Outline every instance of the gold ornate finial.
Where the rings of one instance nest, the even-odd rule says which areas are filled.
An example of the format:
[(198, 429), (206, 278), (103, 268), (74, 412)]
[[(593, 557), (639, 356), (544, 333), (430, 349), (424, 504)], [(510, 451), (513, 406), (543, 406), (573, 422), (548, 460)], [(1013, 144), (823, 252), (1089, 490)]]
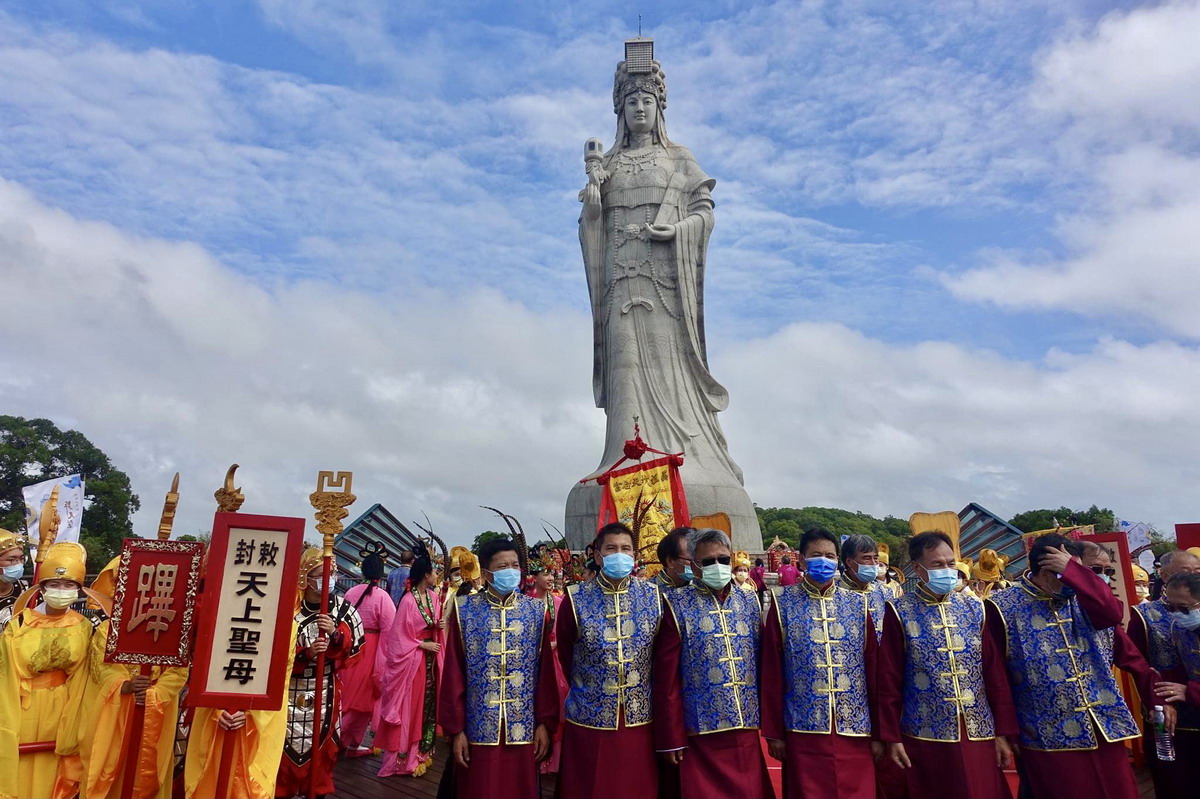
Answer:
[(310, 502), (316, 511), (317, 529), (323, 536), (323, 557), (333, 557), (334, 538), (344, 529), (341, 520), (348, 515), (346, 507), (356, 502), (356, 497), (352, 492), (352, 472), (319, 471), (317, 490), (309, 495)]
[(170, 538), (179, 497), (178, 489), (180, 477), (178, 471), (174, 476), (171, 488), (165, 497), (164, 505), (158, 530), (158, 540), (170, 540)]
[(60, 487), (55, 485), (48, 499), (43, 505), (39, 518), (39, 543), (36, 563), (44, 562), (46, 552), (55, 542), (61, 522), (61, 517), (58, 510), (58, 503)]
[(234, 463), (228, 470), (222, 487), (213, 493), (218, 505), (218, 512), (237, 512), (244, 502), (245, 497), (241, 490), (234, 486), (234, 474), (240, 465)]

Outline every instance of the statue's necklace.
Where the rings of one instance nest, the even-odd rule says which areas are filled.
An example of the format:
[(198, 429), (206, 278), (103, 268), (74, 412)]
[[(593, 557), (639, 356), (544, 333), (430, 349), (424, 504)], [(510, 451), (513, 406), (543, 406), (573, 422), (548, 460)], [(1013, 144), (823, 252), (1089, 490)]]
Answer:
[(637, 174), (645, 170), (653, 167), (658, 153), (652, 148), (640, 153), (632, 154), (627, 151), (620, 152), (619, 161), (619, 166), (622, 171), (628, 174)]

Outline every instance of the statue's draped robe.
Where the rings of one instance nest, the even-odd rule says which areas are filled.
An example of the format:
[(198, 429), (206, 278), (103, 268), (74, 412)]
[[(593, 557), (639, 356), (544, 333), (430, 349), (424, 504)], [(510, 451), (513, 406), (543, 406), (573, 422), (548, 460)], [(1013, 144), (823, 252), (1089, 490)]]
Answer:
[(368, 584), (351, 587), (345, 594), (345, 601), (357, 610), (363, 626), (365, 640), (361, 655), (338, 672), (342, 700), (341, 733), (342, 742), (346, 749), (352, 751), (360, 746), (363, 740), (380, 694), (380, 686), (376, 658), (382, 633), (391, 627), (396, 611), (396, 607), (388, 591), (382, 585), (376, 585), (368, 592)]
[[(28, 607), (12, 618), (0, 639), (0, 797), (72, 797), (85, 776), (79, 750), (79, 740), (86, 703), (95, 690), (90, 664), (90, 650), (94, 628), (89, 620), (73, 610), (53, 617)], [(49, 743), (47, 750), (19, 755), (20, 744)]]
[[(728, 406), (728, 394), (708, 370), (703, 319), (703, 287), (707, 243), (713, 224), (711, 190), (716, 182), (703, 173), (689, 151), (678, 145), (655, 145), (635, 151), (621, 149), (609, 154), (604, 164), (609, 176), (602, 186), (603, 213), (596, 219), (580, 218), (580, 236), (593, 311), (595, 351), (594, 390), (597, 407), (606, 408), (608, 421), (601, 471), (621, 458), (623, 443), (631, 434), (634, 415), (639, 417), (643, 436), (655, 448), (670, 452), (687, 451), (690, 466), (728, 477), (728, 484), (741, 486), (741, 471), (728, 454), (726, 441), (715, 414)], [(671, 224), (677, 230), (673, 241), (650, 241), (646, 224)]]
[[(435, 593), (422, 586), (416, 586), (403, 596), (391, 626), (382, 636), (376, 658), (381, 690), (373, 722), (376, 731), (375, 746), (385, 752), (379, 776), (398, 774), (423, 774), (432, 759), (437, 687), (444, 651), (435, 654), (427, 652), (418, 646), (425, 641), (443, 642), (439, 631), (426, 620), (417, 604), (417, 592), (423, 592), (428, 602), (427, 608), (434, 624), (441, 619), (443, 603)], [(396, 755), (405, 755), (399, 761)]]

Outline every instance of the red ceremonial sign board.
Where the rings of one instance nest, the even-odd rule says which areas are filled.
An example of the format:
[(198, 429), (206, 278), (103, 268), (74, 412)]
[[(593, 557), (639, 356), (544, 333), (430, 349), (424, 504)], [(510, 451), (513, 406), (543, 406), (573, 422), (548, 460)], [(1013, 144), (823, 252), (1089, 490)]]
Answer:
[(204, 546), (201, 542), (164, 541), (155, 539), (127, 538), (123, 542), (117, 572), (115, 593), (105, 656), (105, 662), (124, 664), (171, 667), (190, 666), (192, 632)]
[(1132, 563), (1126, 533), (1111, 532), (1083, 536), (1079, 540), (1092, 542), (1098, 544), (1108, 552), (1116, 574), (1109, 587), (1121, 602), (1123, 610), (1123, 624), (1127, 625), (1132, 605), (1131, 600), (1135, 595), (1132, 570)]
[(215, 516), (199, 616), (197, 643), (189, 687), (189, 705), (204, 707), (219, 707), (228, 711), (280, 709), (288, 681), (287, 668), (288, 656), (294, 645), (292, 630), (298, 592), (299, 563), (303, 545), (304, 519), (218, 512)]
[(1187, 549), (1193, 547), (1200, 546), (1200, 523), (1175, 523), (1176, 538), (1176, 542), (1179, 549)]

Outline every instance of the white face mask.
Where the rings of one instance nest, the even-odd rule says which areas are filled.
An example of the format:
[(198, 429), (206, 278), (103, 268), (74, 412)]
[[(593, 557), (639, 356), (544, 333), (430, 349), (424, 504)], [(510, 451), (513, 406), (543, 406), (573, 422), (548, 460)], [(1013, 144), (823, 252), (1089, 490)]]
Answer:
[(1135, 589), (1136, 594), (1140, 597), (1144, 598), (1149, 597), (1150, 593), (1149, 587), (1145, 585), (1137, 585)]
[(79, 593), (77, 589), (68, 589), (42, 588), (43, 599), (46, 605), (51, 608), (60, 610), (68, 608), (73, 603), (77, 601)]

